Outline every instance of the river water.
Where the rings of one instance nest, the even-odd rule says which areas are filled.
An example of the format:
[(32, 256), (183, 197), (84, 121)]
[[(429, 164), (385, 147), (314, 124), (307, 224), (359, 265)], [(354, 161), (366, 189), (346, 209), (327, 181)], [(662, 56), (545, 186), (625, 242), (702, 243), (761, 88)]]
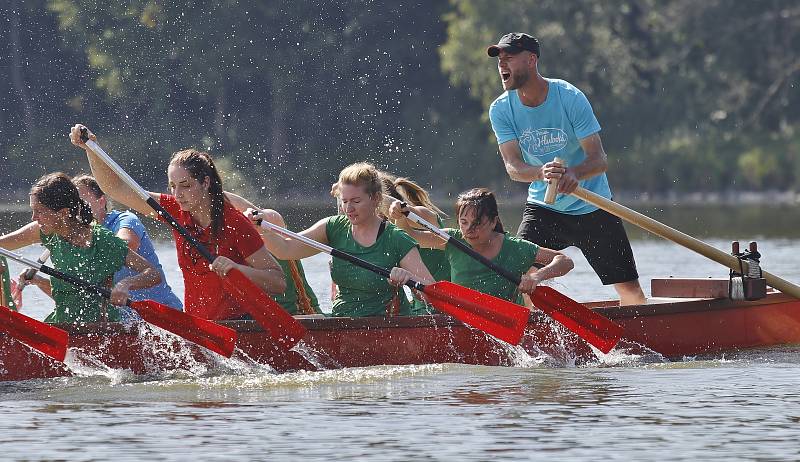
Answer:
[[(589, 367), (554, 367), (551, 362), (531, 358), (518, 367), (491, 367), (456, 365), (392, 366), (277, 374), (266, 368), (232, 363), (220, 370), (176, 373), (145, 378), (95, 365), (70, 364), (80, 375), (76, 377), (0, 384), (3, 418), (0, 422), (0, 451), (11, 460), (380, 460), (800, 460), (800, 347), (789, 346), (731, 353), (712, 359), (687, 358), (669, 363), (656, 355), (635, 357), (616, 351)], [(696, 209), (682, 216), (669, 215), (685, 231), (701, 229), (700, 236), (708, 243), (727, 251), (731, 238), (758, 239), (765, 269), (796, 283), (800, 281), (796, 253), (800, 248), (800, 239), (793, 225), (776, 230), (776, 223), (797, 223), (800, 214), (794, 209), (783, 210), (772, 222), (767, 216), (727, 214), (703, 227), (707, 214)], [(652, 276), (727, 277), (727, 270), (671, 243), (631, 230), (633, 247), (646, 293)], [(580, 301), (613, 298), (613, 290), (602, 287), (579, 252), (567, 249), (576, 262), (576, 269), (553, 286)], [(304, 261), (311, 283), (326, 310), (330, 310), (330, 284), (326, 256), (319, 255)], [(172, 286), (182, 294), (182, 283), (171, 242), (159, 241), (156, 246)], [(25, 291), (25, 312), (41, 320), (53, 306), (35, 287)], [(24, 218), (3, 216), (7, 231)], [(41, 249), (33, 247), (22, 252), (35, 258)]]

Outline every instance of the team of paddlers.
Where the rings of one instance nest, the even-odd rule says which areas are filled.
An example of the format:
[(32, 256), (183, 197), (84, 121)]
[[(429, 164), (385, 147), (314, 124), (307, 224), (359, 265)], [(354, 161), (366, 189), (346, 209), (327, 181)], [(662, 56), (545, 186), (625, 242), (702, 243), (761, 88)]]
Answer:
[[(149, 206), (131, 190), (80, 140), (81, 125), (74, 126), (71, 133), (72, 142), (86, 150), (94, 177), (85, 174), (72, 179), (62, 172), (49, 174), (40, 178), (30, 190), (31, 223), (0, 237), (0, 247), (11, 250), (40, 242), (49, 252), (56, 269), (96, 284), (112, 284), (111, 304), (94, 294), (61, 281), (36, 275), (28, 281), (20, 274), (16, 290), (31, 282), (55, 299), (56, 310), (45, 319), (49, 322), (82, 322), (119, 321), (125, 312), (117, 307), (127, 299), (150, 299), (210, 320), (245, 319), (248, 313), (223, 291), (221, 279), (232, 267), (241, 271), (292, 314), (321, 314), (318, 301), (306, 278), (300, 260), (320, 251), (253, 224), (261, 219), (286, 227), (278, 211), (258, 208), (244, 198), (225, 191), (211, 155), (197, 150), (178, 151), (170, 160), (167, 173), (170, 194), (149, 193), (217, 257), (210, 265), (177, 232), (174, 237), (185, 288), (183, 305), (165, 280), (164, 273), (147, 231), (134, 213), (108, 209), (108, 196), (136, 212), (156, 218)], [(519, 304), (543, 280), (567, 273), (573, 262), (563, 254), (506, 234), (499, 219), (496, 199), (490, 190), (479, 188), (462, 193), (455, 204), (458, 229), (444, 230), (485, 256), (523, 277), (518, 287), (456, 249), (432, 233), (420, 229), (403, 214), (409, 210), (441, 226), (445, 216), (422, 188), (409, 179), (396, 177), (365, 162), (343, 168), (332, 190), (339, 204), (340, 214), (322, 219), (300, 234), (391, 270), (389, 279), (334, 258), (329, 271), (336, 287), (331, 316), (382, 316), (428, 314), (434, 311), (421, 292), (407, 293), (401, 288), (410, 278), (426, 284), (445, 279)]]
[[(455, 208), (456, 227), (437, 232), (408, 217), (418, 217), (441, 228), (446, 216), (417, 183), (379, 170), (365, 162), (344, 167), (331, 191), (339, 205), (339, 214), (319, 220), (300, 235), (385, 269), (388, 277), (336, 257), (329, 269), (335, 288), (331, 316), (386, 316), (427, 314), (434, 310), (423, 293), (401, 289), (411, 280), (426, 285), (445, 280), (521, 305), (543, 280), (566, 274), (574, 265), (560, 250), (572, 245), (580, 248), (604, 284), (613, 284), (623, 305), (645, 302), (629, 243), (619, 219), (569, 194), (579, 186), (610, 199), (611, 194), (605, 174), (608, 165), (599, 135), (600, 126), (585, 95), (566, 81), (541, 77), (538, 71), (540, 42), (527, 34), (510, 33), (486, 50), (496, 61), (505, 92), (492, 103), (488, 113), (509, 178), (530, 183), (528, 198), (517, 238), (504, 231), (493, 192), (479, 187), (459, 194)], [(138, 191), (86, 144), (97, 139), (84, 125), (75, 125), (70, 132), (71, 143), (86, 150), (92, 175), (71, 179), (63, 173), (44, 175), (30, 190), (32, 222), (0, 237), (0, 247), (11, 250), (41, 242), (49, 251), (55, 268), (95, 284), (112, 284), (109, 306), (95, 294), (61, 281), (20, 277), (17, 290), (31, 282), (54, 297), (56, 309), (46, 320), (53, 322), (117, 321), (126, 314), (117, 308), (128, 300), (150, 299), (210, 320), (246, 319), (249, 313), (225, 290), (223, 279), (230, 270), (237, 269), (292, 314), (321, 314), (318, 301), (307, 281), (300, 260), (320, 252), (319, 248), (256, 223), (264, 221), (286, 228), (283, 217), (275, 210), (259, 208), (245, 198), (226, 191), (210, 154), (192, 148), (174, 153), (166, 169), (170, 194)], [(172, 230), (185, 288), (183, 303), (172, 293), (146, 230), (133, 212), (166, 222), (165, 214), (154, 214), (153, 209), (163, 209), (188, 231), (188, 236)], [(547, 183), (557, 183), (555, 202), (545, 200)], [(133, 211), (108, 210), (107, 196)], [(203, 244), (214, 258), (201, 254), (192, 240)], [(477, 260), (481, 257), (491, 262), (492, 268)]]

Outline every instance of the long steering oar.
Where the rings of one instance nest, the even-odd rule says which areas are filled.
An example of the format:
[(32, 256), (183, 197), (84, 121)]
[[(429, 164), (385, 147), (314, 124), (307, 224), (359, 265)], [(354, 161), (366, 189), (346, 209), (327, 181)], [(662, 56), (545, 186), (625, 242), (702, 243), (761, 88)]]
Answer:
[[(744, 263), (746, 271), (748, 266), (747, 261), (741, 261), (732, 255), (720, 250), (684, 233), (670, 227), (586, 189), (579, 187), (571, 194), (643, 229), (669, 240), (736, 271), (741, 271), (740, 263)], [(769, 285), (796, 298), (800, 298), (800, 287), (792, 283), (765, 271), (761, 272)]]
[[(135, 301), (128, 299), (125, 304), (135, 310), (146, 321), (150, 323), (225, 356), (230, 357), (233, 351), (237, 334), (235, 330), (219, 325), (208, 320), (187, 314), (151, 300)], [(0, 248), (0, 255), (10, 258), (44, 273), (69, 283), (76, 287), (92, 291), (105, 298), (110, 299), (111, 293), (109, 289), (95, 285), (28, 259), (8, 250)]]
[[(223, 279), (224, 288), (237, 302), (246, 311), (264, 328), (277, 343), (288, 350), (304, 337), (306, 330), (303, 326), (253, 282), (237, 269), (231, 269)], [(211, 264), (216, 258), (201, 244), (134, 180), (93, 140), (88, 140), (88, 132), (84, 129), (81, 133), (82, 139), (92, 151), (130, 187), (142, 199), (184, 238)]]
[[(531, 312), (525, 307), (446, 281), (442, 281), (427, 285), (411, 280), (406, 285), (427, 295), (434, 307), (456, 318), (497, 338), (516, 345), (520, 342)], [(352, 255), (293, 232), (262, 219), (260, 225), (321, 251), (388, 278), (391, 271), (378, 266)]]
[[(623, 328), (610, 320), (550, 287), (539, 285), (531, 296), (534, 305), (548, 315), (601, 351), (607, 353), (616, 345), (623, 333)], [(422, 226), (466, 254), (488, 267), (516, 285), (520, 284), (521, 279), (520, 275), (514, 274), (480, 254), (465, 243), (448, 234), (413, 212), (402, 212), (412, 221)]]

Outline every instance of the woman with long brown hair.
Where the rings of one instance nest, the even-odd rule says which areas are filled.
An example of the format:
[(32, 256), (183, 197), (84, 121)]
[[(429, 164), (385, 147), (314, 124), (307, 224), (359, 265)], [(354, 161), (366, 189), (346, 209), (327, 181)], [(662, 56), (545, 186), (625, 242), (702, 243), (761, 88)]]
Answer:
[[(422, 218), (431, 223), (436, 223), (441, 228), (444, 224), (445, 213), (434, 204), (427, 191), (417, 183), (406, 177), (400, 177), (384, 171), (378, 171), (386, 191), (380, 212), (388, 217), (391, 204), (396, 201), (404, 202), (408, 208)], [(451, 271), (449, 261), (443, 250), (421, 247), (419, 251), (423, 262), (436, 281), (451, 281)], [(415, 293), (412, 303), (412, 314), (430, 314), (433, 307)], [(403, 219), (404, 225), (409, 225), (414, 229), (421, 229), (412, 224), (407, 224)]]
[[(11, 250), (41, 242), (50, 251), (54, 267), (60, 271), (96, 285), (108, 285), (116, 272), (124, 266), (136, 273), (119, 281), (111, 289), (111, 304), (122, 306), (129, 297), (129, 291), (151, 287), (161, 282), (161, 275), (147, 260), (128, 248), (127, 244), (94, 221), (89, 205), (80, 198), (77, 188), (66, 174), (58, 172), (42, 176), (30, 190), (30, 204), (32, 211), (32, 222), (15, 231), (0, 237), (0, 247)], [(35, 283), (55, 299), (55, 310), (46, 318), (46, 322), (86, 322), (117, 321), (121, 318), (117, 307), (106, 307), (104, 302), (98, 295), (57, 279), (47, 280), (38, 276)]]
[[(173, 154), (167, 170), (168, 184), (172, 194), (148, 193), (217, 258), (209, 266), (204, 259), (178, 232), (173, 230), (178, 256), (178, 262), (184, 278), (185, 292), (184, 306), (187, 313), (214, 320), (247, 318), (246, 310), (224, 291), (222, 278), (232, 269), (237, 269), (268, 293), (279, 294), (285, 291), (286, 285), (281, 268), (265, 247), (258, 232), (250, 222), (232, 206), (222, 187), (222, 181), (211, 156), (205, 152), (194, 149), (186, 149)], [(72, 127), (70, 135), (72, 143), (86, 150), (93, 174), (102, 189), (113, 199), (142, 214), (157, 218), (149, 205), (143, 200), (92, 152), (81, 139), (82, 124)], [(96, 140), (96, 136), (87, 130), (90, 139)]]

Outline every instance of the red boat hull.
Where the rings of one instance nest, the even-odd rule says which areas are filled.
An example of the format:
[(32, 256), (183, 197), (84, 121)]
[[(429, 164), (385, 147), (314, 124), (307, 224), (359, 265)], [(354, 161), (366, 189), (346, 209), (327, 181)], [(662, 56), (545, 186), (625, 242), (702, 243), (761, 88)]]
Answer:
[[(518, 350), (444, 315), (385, 318), (317, 318), (300, 320), (309, 331), (300, 346), (289, 352), (281, 350), (258, 325), (251, 321), (225, 323), (240, 332), (234, 359), (269, 365), (277, 371), (308, 370), (393, 364), (461, 363), (511, 367), (527, 358)], [(628, 307), (614, 306), (613, 301), (586, 304), (622, 325), (625, 330), (624, 348), (630, 353), (654, 351), (668, 358), (714, 354), (734, 350), (774, 345), (800, 343), (800, 300), (773, 292), (766, 298), (755, 302), (735, 301), (720, 298), (670, 302)], [(125, 327), (118, 324), (93, 324), (78, 326), (59, 326), (70, 332), (70, 352), (65, 364), (49, 359), (7, 336), (0, 336), (0, 381), (21, 380), (80, 374), (81, 364), (127, 370), (137, 374), (155, 374), (170, 370), (190, 369), (200, 364), (212, 366), (226, 361), (217, 355), (146, 326)], [(578, 337), (553, 323), (541, 313), (533, 312), (521, 348), (530, 356), (546, 355), (556, 364), (582, 364), (596, 359), (594, 351)]]
[[(306, 370), (383, 365), (453, 363), (510, 366), (518, 363), (516, 350), (480, 331), (470, 328), (446, 315), (387, 318), (335, 318), (301, 319), (308, 332), (300, 346), (288, 352), (276, 346), (268, 334), (253, 321), (224, 322), (238, 331), (237, 349), (232, 359), (269, 365), (277, 371)], [(70, 346), (66, 364), (48, 358), (7, 336), (0, 337), (1, 381), (79, 375), (82, 364), (126, 370), (136, 374), (149, 374), (178, 369), (190, 369), (199, 364), (212, 365), (226, 361), (222, 357), (165, 333), (156, 331), (146, 325), (125, 327), (119, 324), (88, 324), (80, 326), (60, 325), (70, 333)], [(534, 314), (521, 346), (527, 352), (537, 355), (545, 355), (563, 364), (580, 362), (594, 357), (590, 348), (578, 338), (553, 324), (541, 315)]]

